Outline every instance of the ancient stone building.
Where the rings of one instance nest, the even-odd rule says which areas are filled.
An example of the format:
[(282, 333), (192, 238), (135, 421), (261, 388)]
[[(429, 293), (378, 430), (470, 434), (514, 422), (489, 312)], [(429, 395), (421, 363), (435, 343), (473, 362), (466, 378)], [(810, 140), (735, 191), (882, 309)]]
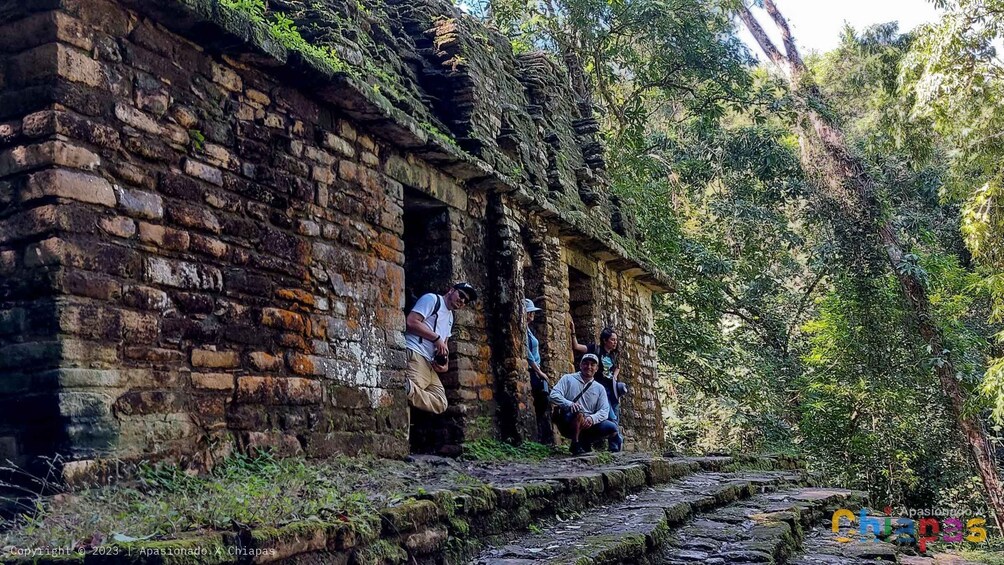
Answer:
[[(296, 22), (305, 41), (213, 0), (0, 0), (0, 457), (28, 464), (40, 455), (65, 454), (70, 472), (91, 470), (100, 459), (170, 459), (201, 468), (236, 448), (267, 446), (283, 454), (373, 453), (399, 457), (411, 451), (455, 451), (462, 442), (485, 436), (533, 439), (537, 432), (526, 373), (521, 297), (534, 297), (545, 310), (540, 330), (545, 370), (554, 377), (573, 369), (566, 316), (574, 317), (582, 341), (612, 323), (626, 342), (622, 377), (633, 390), (622, 411), (628, 449), (658, 447), (663, 437), (656, 387), (652, 297), (668, 284), (639, 254), (632, 220), (605, 188), (604, 165), (592, 108), (562, 63), (542, 54), (514, 55), (507, 40), (463, 15), (446, 0), (269, 2)], [(450, 371), (444, 378), (451, 406), (443, 416), (414, 419), (410, 447), (403, 385), (405, 303), (409, 295), (443, 289), (459, 279), (482, 288), (483, 301), (458, 315)]]

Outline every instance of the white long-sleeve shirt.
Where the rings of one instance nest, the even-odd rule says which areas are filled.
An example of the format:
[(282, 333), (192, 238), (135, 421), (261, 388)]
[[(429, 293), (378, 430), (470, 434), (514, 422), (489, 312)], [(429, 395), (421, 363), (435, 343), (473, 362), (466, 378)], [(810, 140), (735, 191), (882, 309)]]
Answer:
[[(595, 425), (608, 419), (609, 413), (609, 406), (606, 391), (602, 385), (590, 379), (592, 383), (586, 391), (577, 402), (583, 407), (585, 416)], [(587, 382), (583, 380), (580, 372), (563, 375), (551, 391), (549, 399), (552, 404), (565, 407), (571, 407), (572, 401), (581, 393)]]

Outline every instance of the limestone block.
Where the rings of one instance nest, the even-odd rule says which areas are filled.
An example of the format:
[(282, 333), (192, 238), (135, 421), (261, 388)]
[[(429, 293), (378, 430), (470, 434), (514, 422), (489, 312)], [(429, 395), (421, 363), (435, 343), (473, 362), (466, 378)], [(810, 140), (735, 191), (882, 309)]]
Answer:
[(262, 309), (261, 323), (268, 327), (279, 328), (301, 333), (308, 333), (308, 321), (300, 314), (291, 311), (270, 307)]
[(355, 150), (349, 141), (332, 133), (324, 133), (323, 145), (328, 148), (333, 150), (345, 158), (352, 159), (355, 155)]
[(156, 245), (156, 246), (171, 250), (184, 251), (189, 249), (191, 241), (191, 237), (189, 233), (175, 229), (140, 221), (138, 224), (139, 241)]
[(243, 82), (239, 75), (231, 69), (224, 65), (213, 63), (211, 66), (211, 78), (217, 84), (228, 90), (235, 92), (239, 92), (243, 90)]
[(88, 149), (59, 140), (44, 142), (36, 145), (18, 146), (0, 154), (0, 177), (18, 173), (27, 170), (51, 165), (62, 166), (73, 169), (92, 170), (100, 166), (101, 160), (99, 156)]
[(257, 351), (249, 354), (249, 358), (252, 366), (256, 369), (263, 372), (272, 372), (280, 370), (283, 366), (283, 361), (281, 357), (264, 352)]
[(218, 239), (198, 234), (190, 234), (190, 241), (191, 243), (190, 248), (194, 251), (202, 253), (219, 259), (224, 257), (227, 253), (229, 248), (226, 244)]
[(237, 378), (237, 402), (256, 404), (281, 404), (300, 405), (320, 403), (322, 399), (322, 390), (319, 382), (315, 380), (295, 377), (271, 377), (243, 376)]
[(186, 157), (183, 165), (185, 173), (191, 176), (205, 181), (218, 186), (223, 186), (223, 176), (221, 170), (204, 163)]
[(148, 257), (145, 266), (145, 278), (150, 282), (180, 288), (196, 289), (218, 291), (222, 290), (223, 284), (222, 274), (214, 267), (158, 257)]
[(211, 232), (209, 233), (218, 234), (222, 232), (222, 227), (218, 218), (210, 211), (202, 207), (186, 203), (176, 203), (168, 206), (166, 211), (168, 219), (182, 226), (186, 227)]
[(193, 349), (191, 357), (191, 362), (194, 367), (217, 368), (235, 368), (240, 366), (240, 360), (238, 352), (234, 351), (217, 351), (202, 349)]
[(134, 107), (121, 102), (115, 105), (115, 115), (120, 121), (141, 131), (153, 134), (161, 134), (163, 129), (158, 124), (156, 120)]
[(193, 388), (202, 389), (224, 391), (234, 390), (235, 386), (235, 379), (234, 375), (227, 373), (192, 373), (191, 377)]
[(99, 220), (99, 227), (104, 231), (110, 235), (123, 238), (130, 238), (135, 235), (137, 230), (135, 222), (129, 218), (121, 217), (106, 217)]
[(83, 420), (92, 420), (109, 418), (111, 414), (110, 410), (113, 400), (108, 394), (102, 393), (73, 391), (60, 393), (58, 397), (60, 416), (78, 421)]
[(268, 449), (277, 456), (284, 457), (298, 455), (303, 452), (302, 446), (296, 436), (291, 434), (284, 434), (277, 432), (246, 432), (244, 435), (244, 442), (247, 450), (262, 449), (260, 450)]

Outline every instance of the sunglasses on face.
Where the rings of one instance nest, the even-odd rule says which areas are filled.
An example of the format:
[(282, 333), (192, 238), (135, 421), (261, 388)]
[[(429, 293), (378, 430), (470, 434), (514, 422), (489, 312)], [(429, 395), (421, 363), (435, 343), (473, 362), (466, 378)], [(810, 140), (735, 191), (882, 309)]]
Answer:
[(462, 291), (457, 291), (458, 298), (464, 302), (465, 304), (469, 302), (470, 300), (468, 296)]

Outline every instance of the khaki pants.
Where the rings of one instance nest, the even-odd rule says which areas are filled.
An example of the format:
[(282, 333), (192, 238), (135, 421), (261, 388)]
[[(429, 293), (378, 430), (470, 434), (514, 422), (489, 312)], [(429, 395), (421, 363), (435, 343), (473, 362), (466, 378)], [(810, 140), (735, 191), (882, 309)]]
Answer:
[(411, 382), (408, 398), (410, 406), (436, 414), (442, 414), (447, 408), (447, 401), (444, 388), (440, 379), (430, 362), (421, 355), (409, 349), (406, 376)]

